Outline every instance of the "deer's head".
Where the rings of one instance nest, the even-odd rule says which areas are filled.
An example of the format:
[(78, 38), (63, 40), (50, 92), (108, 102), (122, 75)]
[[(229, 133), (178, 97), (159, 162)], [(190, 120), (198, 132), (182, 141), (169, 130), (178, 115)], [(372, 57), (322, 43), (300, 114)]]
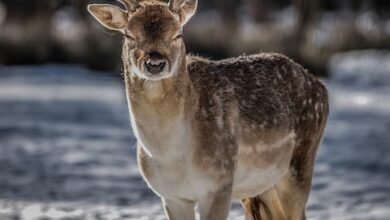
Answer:
[(126, 11), (116, 6), (107, 4), (93, 4), (88, 6), (89, 11), (101, 24), (110, 29), (118, 31), (123, 33), (125, 37), (123, 52), (124, 65), (128, 65), (131, 69), (133, 73), (142, 78), (152, 80), (158, 80), (168, 78), (175, 74), (185, 58), (185, 49), (182, 32), (182, 28), (195, 12), (197, 5), (197, 0), (171, 0), (169, 4), (154, 0), (143, 1), (135, 0), (120, 0), (126, 7)]

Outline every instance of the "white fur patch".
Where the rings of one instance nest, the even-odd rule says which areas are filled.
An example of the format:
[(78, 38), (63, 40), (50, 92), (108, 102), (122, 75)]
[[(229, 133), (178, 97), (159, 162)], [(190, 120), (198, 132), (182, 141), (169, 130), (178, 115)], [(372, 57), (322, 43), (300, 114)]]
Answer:
[(221, 116), (217, 116), (216, 119), (217, 123), (217, 127), (221, 130), (224, 128), (224, 124), (223, 117)]

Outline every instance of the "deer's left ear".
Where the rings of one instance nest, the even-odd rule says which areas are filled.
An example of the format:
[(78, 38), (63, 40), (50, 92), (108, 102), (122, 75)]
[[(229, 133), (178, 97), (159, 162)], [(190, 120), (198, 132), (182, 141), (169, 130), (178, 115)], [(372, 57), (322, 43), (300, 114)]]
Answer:
[(107, 4), (90, 4), (92, 5), (88, 5), (88, 11), (103, 25), (108, 28), (112, 30), (123, 31), (127, 23), (127, 12), (119, 8), (119, 7)]
[(182, 25), (186, 24), (195, 13), (197, 8), (197, 5), (198, 1), (196, 0), (171, 0), (170, 3), (169, 7), (171, 11), (179, 14)]

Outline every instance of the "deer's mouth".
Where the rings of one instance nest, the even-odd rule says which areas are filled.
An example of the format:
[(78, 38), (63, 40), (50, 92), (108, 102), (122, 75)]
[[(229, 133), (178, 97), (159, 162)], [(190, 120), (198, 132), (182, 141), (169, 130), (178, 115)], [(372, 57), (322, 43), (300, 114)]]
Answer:
[(147, 76), (145, 77), (147, 80), (151, 80), (156, 81), (166, 79), (171, 77), (173, 75), (169, 72), (161, 72), (163, 73), (156, 74), (152, 74), (148, 73), (144, 76)]
[(134, 73), (139, 77), (143, 79), (156, 81), (172, 77), (173, 75), (171, 71), (170, 72), (170, 67), (169, 62), (166, 61), (162, 62), (158, 61), (160, 62), (155, 62), (147, 63), (145, 62), (138, 67), (133, 66), (132, 71)]
[(158, 53), (154, 52), (151, 52), (153, 53), (150, 53), (146, 56), (138, 61), (136, 66), (137, 67), (133, 68), (133, 72), (141, 78), (149, 80), (159, 80), (171, 77), (172, 76), (171, 72), (171, 66), (169, 60), (164, 56)]
[(151, 75), (158, 75), (169, 71), (169, 65), (167, 60), (165, 59), (149, 59), (142, 63), (143, 67), (143, 71)]

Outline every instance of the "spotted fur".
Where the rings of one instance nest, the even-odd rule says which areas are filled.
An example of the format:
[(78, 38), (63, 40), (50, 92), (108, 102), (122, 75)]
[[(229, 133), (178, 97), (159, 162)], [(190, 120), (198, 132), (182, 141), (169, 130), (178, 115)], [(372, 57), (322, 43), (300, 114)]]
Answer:
[[(271, 53), (263, 53), (218, 61), (211, 60), (186, 54), (183, 40), (175, 37), (195, 11), (197, 0), (181, 1), (172, 1), (170, 5), (154, 2), (127, 1), (129, 13), (110, 16), (115, 18), (126, 17), (128, 21), (119, 30), (124, 33), (132, 37), (125, 40), (123, 47), (124, 76), (133, 130), (138, 141), (138, 161), (141, 172), (149, 187), (161, 197), (168, 219), (195, 219), (194, 206), (199, 205), (200, 216), (202, 220), (221, 220), (227, 218), (231, 200), (241, 200), (249, 219), (299, 220), (305, 218), (305, 206), (310, 190), (315, 155), (321, 140), (328, 114), (328, 104), (327, 91), (323, 84), (299, 65), (283, 55)], [(167, 61), (168, 68), (158, 76), (147, 74), (143, 68), (143, 64), (151, 52), (160, 54)], [(99, 17), (100, 14), (112, 13), (112, 9), (104, 8), (94, 5), (92, 12), (104, 25), (109, 26), (112, 21), (105, 21), (109, 16)], [(118, 24), (111, 29), (118, 30)]]

